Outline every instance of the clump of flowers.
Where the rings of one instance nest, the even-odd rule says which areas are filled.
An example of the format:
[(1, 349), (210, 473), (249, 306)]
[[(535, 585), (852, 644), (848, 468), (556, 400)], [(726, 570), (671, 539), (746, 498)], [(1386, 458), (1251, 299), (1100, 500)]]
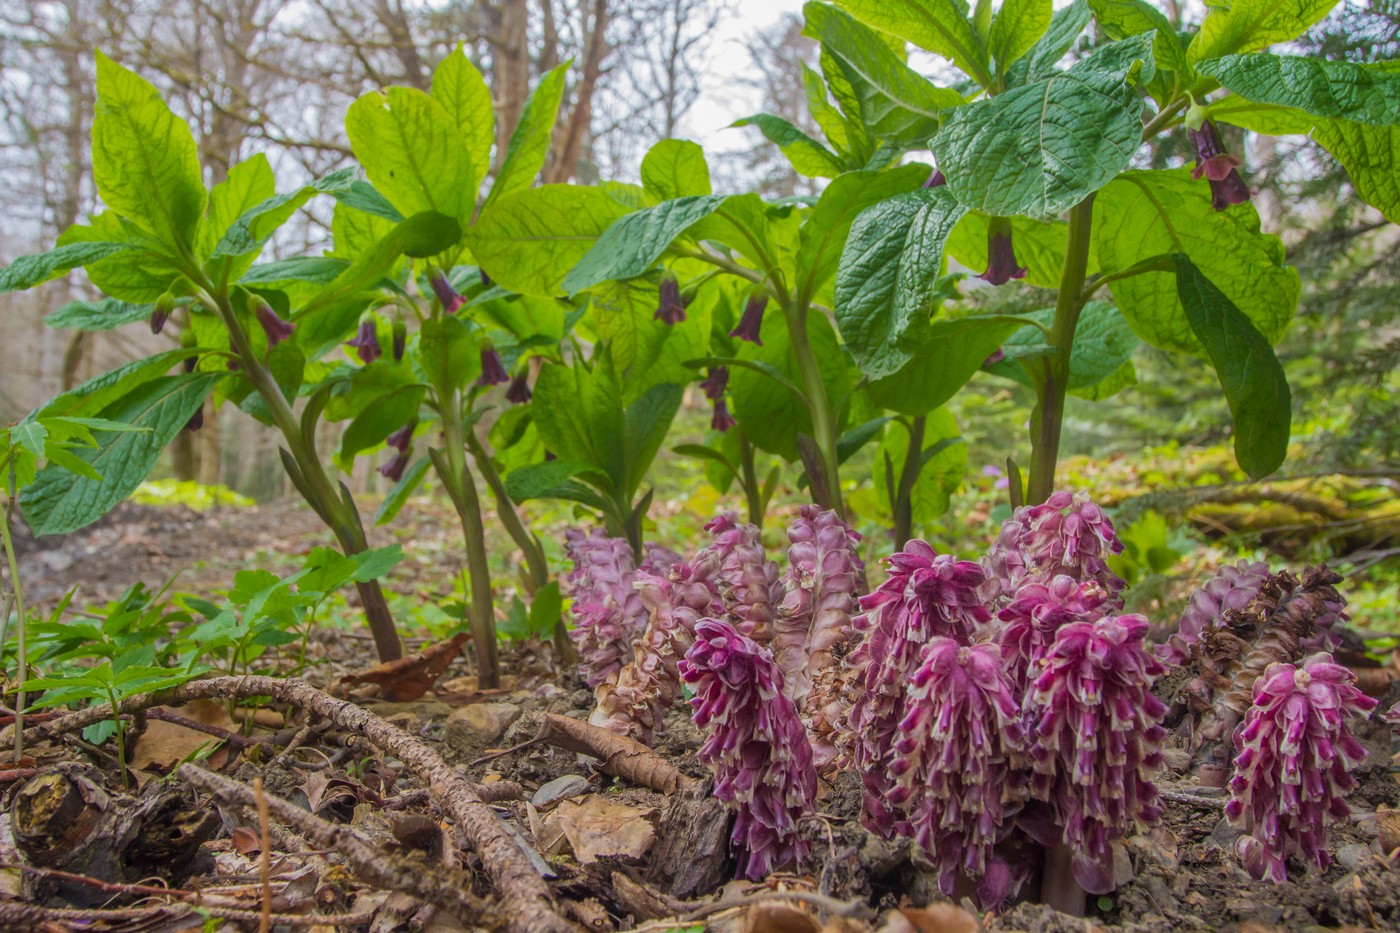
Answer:
[(697, 756), (716, 772), (715, 795), (737, 811), (730, 842), (738, 860), (738, 876), (761, 878), (783, 865), (806, 858), (810, 848), (799, 832), (799, 820), (815, 806), (817, 779), (810, 746), (794, 703), (782, 693), (783, 677), (767, 650), (723, 620), (701, 619), (696, 625), (695, 640), (679, 667), (682, 677), (695, 693), (691, 701), (695, 722), (709, 733)]
[(1353, 734), (1348, 719), (1368, 716), (1378, 703), (1353, 686), (1355, 678), (1348, 669), (1333, 662), (1330, 654), (1318, 653), (1300, 665), (1275, 662), (1255, 684), (1253, 702), (1242, 727), (1233, 738), (1238, 753), (1226, 813), (1231, 822), (1247, 831), (1237, 842), (1237, 852), (1254, 878), (1279, 882), (1287, 880), (1286, 859), (1293, 854), (1324, 868), (1331, 860), (1325, 849), (1328, 825), (1350, 816), (1345, 798), (1357, 784), (1351, 773), (1367, 754)]
[(632, 643), (647, 621), (646, 609), (633, 586), (636, 568), (631, 549), (626, 539), (610, 537), (599, 528), (586, 534), (577, 528), (566, 531), (566, 549), (574, 568), (566, 579), (575, 626), (571, 634), (582, 659), (581, 670), (589, 686), (595, 688), (605, 681), (614, 681), (624, 662), (632, 656)]
[(998, 638), (1008, 672), (1020, 700), (1061, 629), (1072, 622), (1098, 620), (1112, 607), (1107, 593), (1093, 581), (1083, 583), (1060, 573), (1045, 583), (1031, 582), (1023, 584), (1009, 604), (997, 613), (1000, 628)]
[(989, 582), (987, 598), (994, 602), (1010, 600), (1023, 583), (1037, 579), (1044, 582), (1057, 575), (1065, 575), (1080, 582), (1094, 582), (1115, 599), (1126, 583), (1108, 567), (1107, 557), (1122, 552), (1123, 545), (1107, 516), (1084, 492), (1072, 493), (1063, 490), (1053, 493), (1042, 505), (1019, 507), (1003, 525), (997, 541), (986, 558)]
[[(1025, 746), (1019, 707), (996, 644), (965, 646), (948, 637), (935, 637), (925, 645), (906, 692), (907, 713), (899, 723), (891, 771), (895, 781), (889, 801), (909, 813), (911, 835), (938, 868), (940, 890), (952, 895), (959, 871), (984, 879), (994, 850), (1024, 800), (1024, 782), (1020, 772)], [(999, 903), (1007, 894), (998, 872), (981, 894), (984, 903)]]
[(775, 594), (778, 590), (778, 568), (776, 563), (765, 559), (760, 530), (756, 525), (738, 522), (736, 513), (725, 511), (705, 525), (705, 529), (715, 535), (712, 544), (698, 555), (696, 565), (712, 562), (718, 590), (735, 625), (742, 633), (764, 645), (772, 639), (775, 602)]
[(1162, 717), (1167, 707), (1151, 693), (1152, 681), (1165, 670), (1143, 643), (1149, 624), (1141, 615), (1122, 615), (1070, 623), (1060, 630), (1034, 679), (1025, 712), (1032, 728), (1029, 739), (1033, 796), (1048, 806), (1059, 838), (1039, 839), (1045, 845), (1064, 844), (1072, 851), (1075, 880), (1089, 893), (1103, 894), (1113, 889), (1111, 843), (1134, 827), (1155, 823), (1161, 812), (1151, 774), (1161, 766)]
[(1247, 608), (1258, 596), (1269, 575), (1268, 565), (1261, 561), (1241, 561), (1237, 564), (1224, 566), (1217, 575), (1193, 593), (1179, 620), (1177, 633), (1157, 649), (1158, 656), (1169, 663), (1182, 664), (1190, 654), (1190, 645), (1195, 644), (1209, 625), (1218, 625), (1227, 612), (1239, 612)]

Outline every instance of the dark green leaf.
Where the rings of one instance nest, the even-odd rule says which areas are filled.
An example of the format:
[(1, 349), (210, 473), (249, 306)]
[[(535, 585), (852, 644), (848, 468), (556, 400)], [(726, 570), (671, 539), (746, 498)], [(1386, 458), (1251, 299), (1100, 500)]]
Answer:
[(377, 510), (374, 523), (376, 526), (388, 524), (396, 517), (422, 482), (431, 464), (429, 458), (425, 456), (419, 458), (408, 467), (402, 477), (385, 497)]
[(1153, 54), (1157, 68), (1190, 76), (1191, 72), (1184, 49), (1175, 30), (1164, 13), (1144, 0), (1087, 0), (1095, 18), (1108, 38), (1115, 41), (1154, 31)]
[(44, 320), (48, 326), (58, 329), (72, 329), (86, 331), (103, 331), (150, 318), (154, 309), (152, 304), (132, 303), (109, 298), (91, 302), (75, 301), (65, 305), (48, 314)]
[(0, 271), (0, 294), (31, 288), (72, 269), (119, 253), (132, 251), (132, 247), (126, 243), (94, 242), (84, 241), (60, 246), (46, 253), (22, 256)]
[(996, 66), (998, 74), (1005, 75), (1012, 64), (1032, 49), (1049, 28), (1053, 13), (1052, 0), (1003, 0), (992, 24), (987, 43), (989, 52)]
[(712, 213), (727, 199), (721, 195), (684, 196), (653, 207), (628, 214), (612, 223), (575, 267), (565, 277), (562, 284), (566, 292), (575, 293), (593, 287), (605, 281), (630, 278), (645, 273), (670, 246), (673, 241), (695, 223)]
[(1382, 126), (1400, 124), (1400, 70), (1385, 71), (1343, 61), (1329, 61), (1315, 58), (1257, 53), (1226, 56), (1199, 62), (1197, 68), (1200, 73), (1215, 78), (1227, 89), (1252, 101), (1299, 109), (1317, 117), (1341, 118), (1355, 123)]
[(462, 321), (453, 316), (430, 318), (423, 322), (418, 346), (421, 365), (430, 382), (445, 398), (453, 390), (460, 390), (478, 377), (481, 370), (481, 357), (478, 344)]
[(756, 126), (769, 141), (777, 145), (798, 174), (808, 177), (833, 178), (840, 174), (844, 167), (841, 158), (785, 119), (771, 114), (761, 113), (735, 121), (734, 127)]
[[(1107, 302), (1091, 301), (1083, 307), (1075, 332), (1068, 385), (1069, 390), (1086, 389), (1099, 384), (1119, 371), (1128, 361), (1140, 342), (1118, 309)], [(989, 368), (992, 372), (1028, 386), (1032, 382), (1023, 367), (1016, 362), (1021, 350), (1043, 348), (1047, 353), (1044, 331), (1036, 327), (1026, 327), (1007, 338), (1003, 346), (1008, 358)], [(1053, 321), (1054, 309), (1047, 309), (1022, 315), (1048, 328)]]
[(894, 375), (872, 382), (869, 387), (870, 394), (877, 404), (904, 414), (914, 416), (926, 414), (946, 403), (976, 372), (986, 358), (1026, 323), (1025, 319), (1002, 316), (983, 316), (936, 321), (931, 324), (923, 344), (913, 354), (909, 362)]
[(1024, 57), (1015, 62), (1007, 72), (1006, 81), (1008, 87), (1015, 87), (1040, 80), (1053, 72), (1057, 63), (1069, 52), (1084, 31), (1090, 19), (1090, 11), (1087, 0), (1075, 0), (1068, 5), (1055, 12), (1048, 29)]

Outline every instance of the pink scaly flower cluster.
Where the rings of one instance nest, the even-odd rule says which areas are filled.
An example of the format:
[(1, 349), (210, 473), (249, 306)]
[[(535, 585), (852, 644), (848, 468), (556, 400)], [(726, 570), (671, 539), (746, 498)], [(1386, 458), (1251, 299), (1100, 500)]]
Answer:
[(1072, 494), (1064, 490), (1053, 493), (1042, 505), (1019, 507), (1003, 525), (997, 541), (987, 556), (988, 574), (992, 581), (987, 593), (989, 600), (1009, 600), (1023, 583), (1037, 579), (1044, 582), (1056, 575), (1066, 575), (1078, 581), (1096, 583), (1112, 597), (1116, 597), (1126, 583), (1107, 566), (1107, 557), (1121, 552), (1124, 548), (1112, 524), (1102, 510), (1083, 492)]
[(854, 669), (858, 695), (848, 719), (855, 742), (853, 761), (864, 787), (862, 822), (869, 829), (886, 837), (909, 832), (908, 815), (889, 801), (895, 783), (891, 775), (899, 724), (906, 716), (906, 686), (917, 669), (923, 646), (936, 636), (950, 637), (960, 644), (972, 644), (973, 636), (991, 619), (978, 594), (986, 579), (980, 564), (939, 554), (924, 541), (912, 540), (905, 549), (888, 559), (892, 573), (876, 590), (859, 600), (864, 613), (853, 621), (863, 638), (846, 660)]
[(736, 513), (726, 510), (706, 524), (705, 529), (715, 535), (712, 544), (697, 555), (694, 562), (699, 567), (713, 561), (717, 566), (715, 573), (717, 584), (728, 614), (742, 633), (763, 645), (772, 640), (776, 594), (781, 592), (778, 587), (778, 568), (775, 562), (765, 560), (760, 530), (756, 525), (738, 522)]
[(999, 628), (997, 636), (1007, 670), (1019, 702), (1024, 696), (1041, 662), (1063, 627), (1074, 622), (1098, 620), (1111, 608), (1109, 595), (1094, 582), (1081, 583), (1066, 575), (1055, 575), (1047, 583), (1029, 582), (1023, 584), (1009, 603), (997, 613)]
[[(975, 878), (985, 878), (993, 850), (1024, 800), (1023, 757), (1025, 750), (1019, 707), (996, 644), (964, 646), (947, 637), (935, 637), (923, 647), (919, 664), (908, 685), (905, 717), (900, 721), (890, 769), (896, 783), (889, 795), (889, 802), (908, 813), (913, 837), (938, 868), (940, 890), (951, 896), (960, 870)], [(991, 890), (983, 891), (984, 903), (998, 902), (1006, 895), (994, 876)]]
[(1061, 842), (1072, 850), (1075, 877), (1086, 891), (1102, 895), (1113, 888), (1111, 843), (1134, 827), (1156, 822), (1161, 811), (1151, 774), (1161, 766), (1162, 719), (1166, 706), (1150, 692), (1153, 680), (1165, 670), (1143, 643), (1149, 623), (1139, 615), (1124, 615), (1071, 623), (1061, 628), (1033, 681), (1024, 712), (1032, 729), (1029, 737), (1033, 796), (1048, 805), (1059, 838), (1038, 840), (1047, 846)]
[(609, 537), (601, 528), (586, 534), (577, 528), (566, 531), (566, 550), (574, 566), (566, 581), (575, 626), (571, 634), (582, 658), (580, 670), (590, 687), (615, 680), (622, 666), (632, 655), (632, 643), (646, 624), (647, 612), (633, 585), (636, 569), (631, 548), (626, 539)]
[(816, 674), (833, 663), (833, 648), (852, 637), (851, 619), (858, 607), (858, 595), (865, 568), (857, 550), (861, 537), (832, 510), (824, 510), (814, 505), (803, 505), (798, 518), (789, 526), (789, 565), (781, 580), (785, 593), (777, 608), (772, 647), (775, 659), (784, 675), (787, 695), (801, 706), (810, 691)]
[(1318, 653), (1300, 665), (1273, 663), (1255, 683), (1252, 705), (1234, 739), (1238, 753), (1226, 814), (1233, 824), (1244, 828), (1247, 834), (1237, 841), (1237, 852), (1253, 877), (1278, 883), (1287, 880), (1286, 858), (1294, 854), (1323, 868), (1331, 862), (1325, 847), (1328, 825), (1350, 816), (1345, 798), (1357, 783), (1350, 773), (1367, 754), (1350, 729), (1349, 718), (1368, 716), (1378, 703), (1354, 687), (1355, 676), (1326, 653)]
[(696, 693), (691, 701), (695, 723), (709, 733), (697, 756), (716, 772), (715, 795), (736, 809), (737, 815), (731, 837), (740, 876), (758, 879), (789, 862), (805, 858), (810, 848), (799, 832), (799, 820), (815, 806), (817, 780), (811, 749), (794, 703), (782, 693), (783, 678), (769, 652), (726, 622), (703, 618), (696, 625), (695, 640), (680, 666), (681, 675)]
[(1193, 593), (1178, 622), (1178, 630), (1167, 643), (1156, 647), (1158, 657), (1170, 664), (1182, 664), (1190, 655), (1190, 646), (1198, 641), (1207, 627), (1220, 621), (1227, 612), (1244, 610), (1256, 599), (1270, 574), (1267, 565), (1261, 561), (1252, 562), (1241, 561), (1235, 565), (1222, 567), (1217, 575)]

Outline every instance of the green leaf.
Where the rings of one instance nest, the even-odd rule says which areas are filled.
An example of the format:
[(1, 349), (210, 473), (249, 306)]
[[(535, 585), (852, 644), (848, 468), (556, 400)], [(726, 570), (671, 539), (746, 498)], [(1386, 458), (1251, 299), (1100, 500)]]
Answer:
[(920, 338), (926, 333), (929, 298), (941, 268), (943, 247), (947, 237), (965, 211), (944, 187), (912, 191), (868, 207), (856, 220), (842, 254), (836, 281), (836, 318), (843, 337), (862, 372), (873, 378), (891, 376), (907, 363)]
[(1400, 126), (1374, 127), (1346, 121), (1335, 120), (1322, 122), (1314, 132), (1314, 139), (1331, 153), (1347, 171), (1359, 196), (1377, 209), (1392, 223), (1400, 223)]
[(1012, 64), (1032, 49), (1049, 28), (1053, 13), (1053, 0), (1003, 0), (990, 29), (987, 46), (999, 74), (1005, 75)]
[[(1058, 288), (1066, 255), (1067, 225), (1063, 220), (1043, 222), (1021, 217), (1011, 218), (1014, 251), (1019, 264), (1027, 268), (1026, 283), (1046, 288)], [(946, 244), (946, 252), (959, 263), (974, 272), (987, 269), (990, 218), (984, 213), (966, 213), (954, 229)], [(1091, 275), (1098, 269), (1091, 255), (1088, 271)]]
[(1316, 118), (1300, 110), (1271, 104), (1257, 103), (1237, 95), (1229, 95), (1208, 105), (1205, 109), (1207, 118), (1237, 126), (1266, 135), (1306, 135), (1319, 123)]
[[(1235, 205), (1224, 211), (1213, 210), (1208, 181), (1191, 179), (1189, 168), (1170, 171), (1127, 171), (1100, 192), (1094, 204), (1093, 239), (1101, 271), (1106, 274), (1122, 271), (1141, 261), (1166, 254), (1183, 253), (1238, 307), (1271, 342), (1280, 338), (1297, 305), (1301, 289), (1297, 270), (1285, 264), (1283, 244), (1278, 238), (1261, 234), (1259, 215), (1252, 204)], [(1141, 273), (1111, 282), (1108, 286), (1128, 322), (1142, 339), (1155, 347), (1200, 355), (1204, 350), (1184, 314), (1171, 271)]]
[(351, 556), (357, 566), (351, 578), (354, 582), (365, 583), (385, 576), (405, 558), (400, 544), (386, 546), (359, 552)]
[(804, 62), (800, 63), (802, 69), (805, 95), (810, 114), (829, 142), (838, 153), (849, 153), (868, 146), (869, 141), (862, 129), (850, 123), (832, 103), (828, 95), (827, 86), (821, 74)]
[(543, 75), (527, 99), (508, 145), (505, 158), (485, 202), (483, 209), (509, 194), (528, 187), (540, 172), (547, 156), (564, 89), (566, 76), (570, 62), (565, 62)]
[[(224, 180), (210, 190), (207, 216), (200, 228), (195, 253), (202, 259), (214, 256), (219, 241), (244, 213), (275, 195), (275, 181), (271, 167), (263, 153), (258, 153), (230, 167)], [(245, 270), (246, 266), (233, 271), (229, 277), (236, 279)]]
[(562, 293), (565, 276), (579, 263), (613, 222), (629, 211), (598, 188), (569, 185), (547, 185), (519, 191), (499, 199), (485, 210), (466, 238), (473, 255), (492, 279), (504, 288), (529, 296), (552, 298)]
[(456, 125), (465, 143), (474, 178), (478, 180), (484, 179), (489, 172), (495, 127), (491, 94), (481, 73), (465, 54), (463, 44), (459, 43), (455, 49), (445, 57), (434, 71), (430, 94), (443, 108)]
[(688, 140), (664, 139), (654, 145), (642, 160), (640, 171), (643, 185), (648, 194), (665, 201), (687, 196), (708, 195), (712, 192), (710, 173), (701, 146)]
[(545, 446), (561, 460), (604, 474), (620, 490), (626, 471), (624, 457), (624, 406), (621, 387), (609, 353), (604, 346), (590, 370), (582, 365), (567, 367), (556, 364), (544, 365), (537, 379), (532, 407), (538, 433)]
[(1129, 77), (1145, 82), (1152, 74), (1151, 36), (1146, 35), (1103, 46), (1068, 71), (950, 111), (930, 146), (954, 196), (965, 206), (1001, 216), (1022, 215), (1041, 220), (1051, 220), (1104, 185), (1125, 168), (1140, 145), (1142, 103)]
[(1056, 64), (1066, 55), (1079, 39), (1090, 19), (1090, 11), (1087, 0), (1076, 0), (1054, 13), (1047, 31), (1024, 56), (1011, 65), (1006, 74), (1007, 87), (1015, 87), (1039, 80), (1054, 72)]
[(347, 260), (354, 259), (391, 231), (396, 222), (358, 209), (338, 201), (334, 209), (331, 227), (333, 248), (327, 255)]
[(152, 85), (97, 51), (97, 95), (92, 132), (92, 162), (94, 182), (101, 200), (111, 209), (175, 251), (192, 249), (206, 205), (207, 193), (204, 187), (196, 143), (188, 126), (171, 112)]
[(583, 465), (557, 460), (522, 467), (508, 474), (505, 478), (507, 494), (516, 504), (535, 499), (561, 499), (578, 502), (593, 508), (605, 509), (604, 501), (594, 492), (572, 478), (590, 469)]
[(192, 349), (177, 349), (142, 358), (95, 377), (56, 397), (23, 419), (27, 421), (59, 417), (78, 418), (95, 415), (119, 398), (125, 396), (141, 385), (161, 377), (178, 363), (195, 354)]
[(795, 172), (806, 177), (834, 178), (844, 170), (842, 160), (834, 153), (783, 118), (769, 114), (761, 113), (735, 121), (733, 127), (756, 126), (769, 141), (777, 144)]
[(354, 457), (362, 451), (380, 444), (392, 433), (416, 418), (424, 396), (424, 388), (416, 386), (410, 386), (382, 396), (353, 419), (342, 434), (338, 457), (343, 466), (349, 467)]
[(714, 212), (727, 198), (722, 195), (701, 195), (683, 197), (623, 216), (610, 225), (588, 252), (566, 276), (562, 284), (565, 291), (575, 294), (606, 281), (631, 278), (645, 273), (670, 246), (673, 241), (697, 222)]
[[(307, 358), (295, 341), (284, 341), (269, 349), (265, 364), (287, 403), (294, 403), (305, 376)], [(275, 425), (275, 420), (264, 398), (255, 392), (249, 394), (239, 405), (242, 410), (268, 425)]]
[(79, 450), (75, 455), (102, 475), (101, 481), (75, 475), (61, 468), (45, 467), (20, 499), (26, 519), (37, 536), (72, 532), (96, 520), (131, 493), (150, 472), (165, 445), (178, 433), (201, 406), (223, 374), (192, 373), (158, 378), (140, 385), (102, 410), (103, 418), (143, 428), (148, 431), (103, 434), (96, 448)]
[(939, 88), (908, 67), (883, 39), (871, 29), (837, 9), (822, 3), (808, 3), (805, 7), (806, 33), (819, 40), (824, 50), (842, 71), (859, 107), (858, 114), (866, 129), (877, 138), (889, 140), (901, 146), (919, 145), (937, 130), (941, 111), (962, 105), (965, 101), (956, 91)]
[(671, 326), (654, 317), (659, 299), (658, 286), (645, 280), (635, 279), (630, 281), (604, 284), (593, 291), (589, 312), (599, 340), (606, 341), (624, 386), (624, 398), (637, 398), (652, 386), (668, 382), (683, 384), (691, 381), (694, 375), (682, 364), (708, 351), (713, 306), (717, 297), (713, 289), (704, 289), (688, 307), (686, 321)]
[(950, 400), (981, 366), (985, 359), (1027, 322), (1021, 318), (991, 315), (933, 322), (922, 345), (914, 351), (909, 362), (894, 375), (872, 382), (869, 387), (870, 396), (881, 406), (909, 416), (927, 414)]
[[(1140, 343), (1120, 311), (1114, 305), (1100, 301), (1088, 301), (1082, 310), (1075, 330), (1067, 388), (1073, 391), (1093, 387), (1112, 377), (1124, 378), (1119, 372), (1128, 361)], [(1011, 335), (1002, 346), (1006, 354), (1005, 360), (988, 368), (993, 372), (1027, 386), (1033, 385), (1031, 379), (1017, 360), (1027, 353), (1038, 356), (1038, 351), (1051, 352), (1045, 341), (1045, 332), (1038, 327), (1028, 326)], [(1053, 308), (1023, 314), (1047, 328), (1051, 326), (1054, 316)]]
[[(313, 257), (295, 257), (275, 262), (254, 265), (239, 280), (241, 284), (248, 286), (269, 286), (293, 283), (329, 284), (349, 268), (350, 262), (344, 259), (317, 256)], [(385, 235), (394, 228), (389, 225)]]
[(1226, 56), (1199, 62), (1197, 68), (1200, 73), (1215, 78), (1227, 89), (1252, 101), (1299, 109), (1318, 117), (1344, 119), (1355, 123), (1384, 126), (1400, 123), (1400, 71), (1382, 71), (1343, 61), (1329, 61), (1313, 58), (1257, 53)]
[(1290, 433), (1291, 399), (1288, 383), (1269, 341), (1238, 308), (1184, 255), (1173, 256), (1180, 299), (1193, 332), (1206, 349), (1220, 379), (1235, 423), (1235, 457), (1248, 476), (1258, 480), (1278, 469), (1286, 457)]
[[(895, 3), (888, 0), (837, 0), (837, 4), (857, 19), (874, 28), (909, 41), (920, 47), (948, 58), (983, 87), (991, 87), (993, 82), (988, 63), (988, 54), (967, 16), (967, 4), (962, 0), (901, 0)], [(809, 15), (814, 4), (809, 4), (803, 10)]]
[[(951, 497), (961, 485), (966, 472), (968, 460), (968, 445), (961, 441), (956, 419), (946, 408), (939, 408), (926, 415), (921, 465), (911, 495), (911, 503), (915, 522), (921, 524), (932, 522), (944, 514), (951, 504)], [(888, 503), (891, 498), (884, 465), (888, 455), (895, 479), (900, 476), (909, 450), (909, 431), (903, 424), (891, 421), (885, 428), (881, 441), (875, 452), (874, 483), (879, 502)]]
[(1130, 387), (1138, 384), (1137, 371), (1132, 361), (1128, 360), (1102, 380), (1092, 385), (1068, 390), (1071, 395), (1091, 401), (1099, 401), (1109, 398)]
[(626, 466), (623, 489), (629, 501), (634, 495), (662, 444), (681, 403), (685, 387), (675, 384), (655, 385), (626, 408), (624, 415), (624, 455)]
[(428, 318), (422, 323), (419, 342), (420, 362), (429, 381), (445, 398), (452, 390), (460, 390), (478, 377), (481, 369), (480, 351), (477, 342), (465, 324), (454, 316)]
[(347, 190), (355, 180), (353, 168), (346, 168), (331, 173), (294, 191), (268, 197), (242, 212), (221, 237), (213, 254), (216, 258), (241, 256), (248, 257), (245, 269), (276, 231), (312, 198), (319, 194)]
[(863, 171), (844, 173), (828, 186), (801, 226), (796, 266), (800, 300), (809, 305), (819, 290), (836, 272), (843, 254), (843, 248), (857, 218), (869, 207), (887, 199), (915, 190), (928, 178), (929, 170), (923, 165), (907, 165), (883, 172)]
[(385, 90), (369, 92), (352, 103), (344, 120), (351, 147), (373, 185), (400, 211), (407, 215), (429, 211), (455, 218), (465, 230), (474, 212), (478, 180), (455, 120), (437, 101), (418, 89), (394, 86)]
[(31, 452), (35, 458), (42, 458), (45, 453), (45, 441), (49, 433), (42, 423), (36, 421), (32, 422), (22, 422), (14, 426), (9, 432), (10, 442)]
[(169, 289), (179, 272), (160, 252), (169, 251), (150, 236), (124, 221), (113, 212), (108, 211), (89, 218), (89, 224), (73, 224), (57, 238), (57, 246), (62, 247), (83, 243), (121, 243), (130, 248), (85, 263), (87, 278), (108, 297), (135, 302), (153, 302)]
[(376, 513), (374, 524), (378, 526), (388, 524), (396, 517), (422, 482), (431, 464), (430, 458), (424, 456), (413, 462), (381, 503)]
[(1144, 0), (1088, 0), (1092, 12), (1107, 38), (1115, 41), (1154, 31), (1153, 54), (1158, 69), (1191, 75), (1191, 67), (1187, 60), (1185, 51), (1175, 29), (1164, 13)]
[(338, 204), (346, 206), (396, 223), (404, 219), (404, 215), (399, 211), (370, 183), (356, 180), (344, 189), (339, 189), (332, 192)]
[(1322, 19), (1336, 6), (1337, 0), (1232, 0), (1227, 4), (1213, 5), (1188, 49), (1188, 60), (1194, 63), (1232, 53), (1252, 52), (1295, 38)]
[(0, 271), (0, 294), (28, 289), (58, 276), (70, 270), (114, 255), (133, 250), (129, 244), (114, 242), (92, 242), (82, 241), (60, 246), (46, 253), (22, 256)]

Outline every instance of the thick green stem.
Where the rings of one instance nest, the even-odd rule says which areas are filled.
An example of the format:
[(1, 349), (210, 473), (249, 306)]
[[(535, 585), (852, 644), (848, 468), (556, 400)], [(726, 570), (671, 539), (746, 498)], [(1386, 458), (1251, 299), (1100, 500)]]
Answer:
[(1037, 387), (1038, 403), (1032, 418), (1032, 451), (1027, 502), (1034, 505), (1045, 501), (1053, 493), (1073, 343), (1079, 317), (1085, 302), (1083, 297), (1091, 238), (1093, 197), (1092, 194), (1069, 211), (1067, 248), (1049, 342), (1057, 351), (1044, 359), (1041, 369), (1041, 381)]
[[(17, 683), (22, 685), (28, 678), (26, 632), (27, 626), (26, 611), (16, 552), (14, 547), (9, 514), (14, 502), (13, 493), (10, 493), (4, 508), (0, 508), (0, 533), (10, 574), (10, 586), (17, 615)], [(23, 755), (23, 717), (27, 699), (25, 691), (22, 686), (17, 691), (14, 722), (15, 744), (15, 758), (17, 762)]]
[(811, 484), (814, 491), (824, 489), (826, 501), (818, 501), (823, 507), (835, 510), (839, 517), (845, 518), (840, 485), (837, 447), (838, 435), (836, 420), (808, 334), (807, 323), (807, 308), (786, 300), (783, 305), (788, 325), (790, 348), (798, 367), (813, 426), (813, 438), (820, 453), (824, 482)]
[[(347, 556), (367, 550), (368, 544), (357, 517), (349, 512), (351, 506), (342, 500), (314, 450), (313, 439), (304, 436), (298, 419), (276, 380), (256, 354), (249, 338), (233, 310), (225, 292), (210, 300), (228, 330), (243, 371), (263, 400), (275, 424), (284, 437), (291, 455), (306, 482), (304, 493), (313, 500), (310, 504), (326, 520)], [(380, 661), (394, 660), (402, 657), (403, 649), (386, 599), (378, 581), (356, 584)]]
[(478, 663), (478, 686), (482, 689), (493, 689), (499, 686), (499, 675), (493, 593), (480, 502), (474, 479), (467, 469), (465, 461), (465, 434), (461, 423), (459, 401), (454, 391), (451, 397), (442, 400), (442, 419), (448, 475), (439, 474), (457, 509), (462, 526), (471, 594), (470, 624)]
[(754, 446), (743, 433), (741, 429), (737, 427), (733, 430), (740, 431), (739, 436), (741, 471), (741, 480), (746, 499), (749, 522), (761, 528), (763, 524), (765, 509), (756, 470)]
[(927, 416), (916, 416), (908, 425), (908, 446), (898, 482), (897, 490), (892, 491), (894, 497), (894, 548), (901, 551), (912, 536), (913, 514), (913, 491), (922, 467), (922, 456)]

